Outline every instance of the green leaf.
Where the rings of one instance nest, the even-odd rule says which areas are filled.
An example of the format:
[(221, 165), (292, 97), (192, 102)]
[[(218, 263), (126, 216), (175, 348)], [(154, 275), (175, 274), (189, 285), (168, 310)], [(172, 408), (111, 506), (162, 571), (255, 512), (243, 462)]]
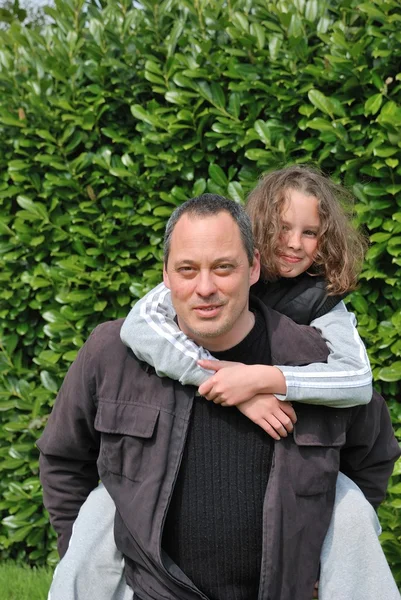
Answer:
[(361, 314), (368, 313), (369, 309), (369, 306), (367, 300), (361, 295), (357, 293), (356, 293), (352, 295), (351, 299), (352, 305), (356, 312)]
[(32, 201), (31, 199), (25, 196), (19, 195), (17, 198), (17, 202), (22, 208), (38, 218), (48, 221), (49, 217), (45, 207), (42, 203)]
[(52, 392), (57, 392), (59, 387), (57, 383), (48, 371), (45, 370), (40, 372), (40, 378), (43, 386), (48, 390)]
[(235, 26), (236, 27), (246, 33), (249, 31), (249, 25), (248, 20), (245, 14), (238, 12), (238, 11), (233, 13), (232, 17), (232, 21)]
[(399, 185), (389, 185), (385, 187), (385, 191), (392, 195), (394, 195), (398, 194), (401, 190), (401, 184), (397, 184)]
[(143, 107), (139, 105), (132, 105), (130, 108), (132, 115), (137, 119), (155, 127), (160, 127), (160, 122), (158, 118), (152, 115), (145, 111)]
[(391, 238), (391, 233), (378, 232), (370, 236), (370, 240), (373, 242), (384, 242)]
[(110, 168), (110, 174), (116, 177), (122, 177), (120, 178), (130, 177), (134, 177), (137, 175), (136, 174), (126, 169), (118, 168)]
[(372, 115), (376, 114), (379, 110), (382, 104), (383, 97), (382, 94), (374, 94), (366, 101), (364, 107), (366, 116), (367, 115), (372, 114)]
[(283, 39), (281, 35), (273, 35), (269, 37), (269, 52), (271, 60), (273, 61), (277, 60), (280, 50), (283, 44)]
[(388, 489), (388, 491), (392, 494), (401, 494), (401, 483), (398, 483), (398, 484), (390, 486)]
[(45, 350), (39, 354), (39, 359), (43, 360), (52, 364), (56, 364), (60, 358), (60, 354), (55, 352), (51, 350)]
[(258, 49), (261, 50), (264, 48), (265, 44), (265, 31), (262, 25), (258, 23), (255, 22), (251, 24), (250, 29), (250, 33), (256, 38), (257, 44)]
[(227, 189), (229, 198), (240, 204), (244, 202), (245, 195), (242, 187), (240, 183), (235, 181), (229, 183)]
[(399, 150), (400, 149), (389, 146), (381, 145), (383, 146), (375, 147), (373, 150), (373, 154), (376, 156), (380, 157), (384, 157), (384, 158), (392, 156), (399, 151)]
[(43, 312), (42, 317), (47, 321), (51, 323), (60, 322), (60, 321), (64, 323), (65, 321), (64, 317), (57, 311), (53, 310), (51, 310)]
[(300, 17), (297, 13), (293, 13), (291, 17), (290, 24), (288, 28), (288, 35), (292, 38), (299, 38), (304, 36), (304, 30), (301, 18)]
[(271, 144), (271, 130), (267, 123), (261, 120), (257, 120), (254, 124), (254, 128), (256, 132), (260, 138), (262, 142), (264, 142), (266, 146), (270, 146)]
[(224, 172), (220, 166), (214, 163), (209, 165), (208, 171), (209, 175), (214, 182), (219, 186), (225, 188), (226, 188), (228, 184), (228, 180)]
[(319, 131), (324, 131), (332, 133), (336, 133), (334, 127), (333, 129), (333, 124), (325, 119), (316, 117), (306, 123), (306, 126), (312, 129)]
[(377, 119), (378, 123), (384, 124), (388, 124), (394, 127), (401, 125), (401, 108), (393, 101), (389, 101), (383, 106)]
[(196, 94), (188, 93), (190, 92), (173, 91), (169, 91), (165, 93), (165, 98), (168, 102), (182, 106), (185, 105), (189, 104), (191, 98), (196, 97)]
[(314, 106), (320, 110), (333, 118), (336, 113), (339, 116), (345, 116), (345, 112), (342, 106), (339, 101), (333, 98), (333, 99), (327, 97), (321, 92), (319, 90), (311, 89), (308, 93), (308, 97), (310, 101)]
[(163, 75), (162, 69), (160, 67), (157, 63), (151, 60), (146, 60), (145, 65), (145, 69), (157, 75)]
[(305, 10), (305, 17), (307, 21), (311, 22), (315, 22), (319, 13), (319, 5), (318, 0), (308, 0), (306, 1)]
[(378, 376), (380, 380), (388, 382), (395, 382), (401, 380), (401, 361), (396, 361), (390, 366), (381, 368), (378, 373)]
[(170, 217), (174, 209), (173, 207), (169, 207), (159, 206), (161, 207), (157, 207), (153, 210), (153, 214), (156, 216), (167, 217), (167, 218)]
[(63, 359), (68, 362), (72, 362), (76, 359), (78, 352), (77, 350), (72, 350), (63, 354)]
[(377, 197), (384, 196), (386, 195), (386, 191), (384, 187), (382, 185), (374, 183), (370, 183), (363, 186), (363, 191), (366, 195), (371, 196)]
[(250, 160), (258, 161), (261, 160), (270, 160), (271, 156), (271, 152), (265, 150), (253, 148), (254, 149), (250, 149), (245, 152), (245, 156)]
[(361, 3), (363, 4), (358, 4), (358, 10), (366, 14), (371, 18), (385, 21), (388, 17), (376, 6), (372, 3)]
[(365, 257), (367, 261), (373, 260), (380, 256), (386, 251), (387, 247), (387, 243), (377, 243), (370, 247), (366, 253), (366, 257)]
[(222, 108), (226, 107), (225, 106), (225, 96), (222, 87), (218, 84), (214, 82), (211, 85), (211, 91), (212, 97), (214, 104)]
[(206, 189), (206, 180), (202, 178), (200, 178), (195, 182), (193, 187), (192, 190), (192, 197), (196, 197), (204, 193)]

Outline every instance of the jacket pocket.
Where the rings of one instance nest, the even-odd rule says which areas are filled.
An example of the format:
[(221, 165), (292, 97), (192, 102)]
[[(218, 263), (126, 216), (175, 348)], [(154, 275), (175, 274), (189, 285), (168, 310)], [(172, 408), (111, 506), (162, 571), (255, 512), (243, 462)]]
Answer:
[(346, 440), (346, 433), (347, 413), (342, 410), (332, 409), (319, 406), (309, 406), (296, 409), (298, 420), (294, 428), (294, 434), (295, 448), (291, 459), (290, 470), (293, 481), (294, 490), (298, 495), (309, 496), (317, 494), (326, 493), (335, 487), (339, 469), (340, 459), (340, 451)]
[(133, 404), (118, 404), (110, 402), (100, 401), (98, 407), (95, 422), (95, 427), (101, 434), (99, 461), (106, 470), (112, 473), (124, 476), (133, 481), (141, 481), (144, 477), (152, 460), (152, 456), (155, 451), (154, 436), (159, 414), (159, 408)]

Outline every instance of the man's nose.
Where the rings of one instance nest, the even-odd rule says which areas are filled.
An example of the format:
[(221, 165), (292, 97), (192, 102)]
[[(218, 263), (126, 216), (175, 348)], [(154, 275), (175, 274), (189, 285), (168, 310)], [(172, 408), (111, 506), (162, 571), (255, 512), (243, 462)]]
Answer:
[(214, 279), (212, 274), (206, 271), (202, 271), (198, 274), (196, 290), (199, 295), (203, 297), (208, 297), (216, 293), (217, 289)]

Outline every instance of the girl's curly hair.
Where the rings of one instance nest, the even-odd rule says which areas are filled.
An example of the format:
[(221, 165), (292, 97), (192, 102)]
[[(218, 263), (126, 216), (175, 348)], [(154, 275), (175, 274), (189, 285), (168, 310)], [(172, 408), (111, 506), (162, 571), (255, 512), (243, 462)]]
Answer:
[(284, 204), (288, 197), (290, 190), (296, 190), (308, 196), (313, 196), (318, 199), (318, 207), (320, 222), (317, 251), (312, 273), (324, 276), (327, 282), (327, 292), (331, 295), (338, 295), (355, 289), (367, 246), (367, 240), (353, 224), (353, 196), (342, 186), (336, 184), (317, 169), (304, 165), (293, 165), (264, 175), (249, 196), (247, 201), (246, 210), (252, 221), (255, 243), (261, 254), (262, 277), (269, 282), (280, 277), (277, 265), (277, 254), (281, 229), (281, 216)]

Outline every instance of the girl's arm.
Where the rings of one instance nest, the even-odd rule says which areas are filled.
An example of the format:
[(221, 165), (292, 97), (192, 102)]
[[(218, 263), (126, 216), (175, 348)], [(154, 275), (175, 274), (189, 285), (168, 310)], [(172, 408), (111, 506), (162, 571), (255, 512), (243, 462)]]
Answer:
[(365, 348), (356, 329), (354, 315), (348, 312), (343, 302), (339, 303), (329, 313), (312, 321), (311, 325), (319, 329), (330, 351), (328, 358), (326, 363), (315, 363), (301, 367), (283, 366), (247, 365), (218, 361), (215, 366), (209, 361), (201, 361), (201, 367), (216, 370), (215, 374), (199, 387), (199, 392), (213, 402), (228, 406), (238, 405), (258, 394), (273, 394), (281, 400), (293, 401), (310, 404), (321, 404), (333, 407), (346, 408), (369, 403), (372, 396), (372, 376)]
[(332, 407), (346, 408), (369, 403), (372, 396), (372, 374), (365, 347), (357, 331), (355, 316), (347, 310), (342, 301), (328, 313), (314, 320), (309, 324), (319, 330), (328, 347), (330, 352), (327, 363), (317, 363), (301, 367), (281, 366), (277, 365), (285, 377), (287, 388), (286, 396), (280, 396), (280, 399), (312, 404), (325, 404)]
[(131, 310), (123, 324), (120, 334), (123, 343), (130, 347), (137, 357), (155, 368), (157, 374), (162, 377), (166, 376), (178, 381), (184, 385), (194, 385), (198, 387), (214, 373), (198, 366), (197, 361), (201, 359), (214, 360), (213, 356), (205, 349), (197, 345), (184, 334), (178, 327), (175, 321), (175, 312), (171, 302), (170, 290), (162, 283), (141, 298)]
[[(371, 371), (364, 346), (356, 330), (354, 317), (342, 302), (326, 314), (310, 323), (320, 330), (329, 347), (330, 353), (327, 363), (316, 363), (301, 367), (278, 366), (266, 367), (259, 365), (247, 366), (254, 387), (255, 366), (259, 369), (258, 374), (258, 389), (255, 393), (271, 393), (279, 395), (280, 400), (295, 401), (316, 404), (323, 404), (334, 407), (347, 407), (369, 403), (372, 393)], [(196, 362), (201, 359), (213, 359), (206, 349), (199, 347), (182, 333), (174, 321), (175, 313), (171, 303), (169, 290), (161, 283), (136, 304), (129, 314), (121, 329), (121, 340), (129, 346), (140, 359), (155, 367), (157, 374), (178, 380), (185, 385), (189, 384), (199, 386), (214, 373), (208, 370), (214, 366), (208, 363), (207, 369), (200, 367)], [(218, 370), (219, 382), (227, 374), (227, 386), (232, 386), (234, 373), (224, 373), (225, 369)], [(212, 397), (213, 393), (209, 388), (205, 395)], [(237, 386), (236, 392), (237, 400), (236, 404), (240, 402)], [(242, 400), (246, 400), (250, 397), (246, 394)]]

